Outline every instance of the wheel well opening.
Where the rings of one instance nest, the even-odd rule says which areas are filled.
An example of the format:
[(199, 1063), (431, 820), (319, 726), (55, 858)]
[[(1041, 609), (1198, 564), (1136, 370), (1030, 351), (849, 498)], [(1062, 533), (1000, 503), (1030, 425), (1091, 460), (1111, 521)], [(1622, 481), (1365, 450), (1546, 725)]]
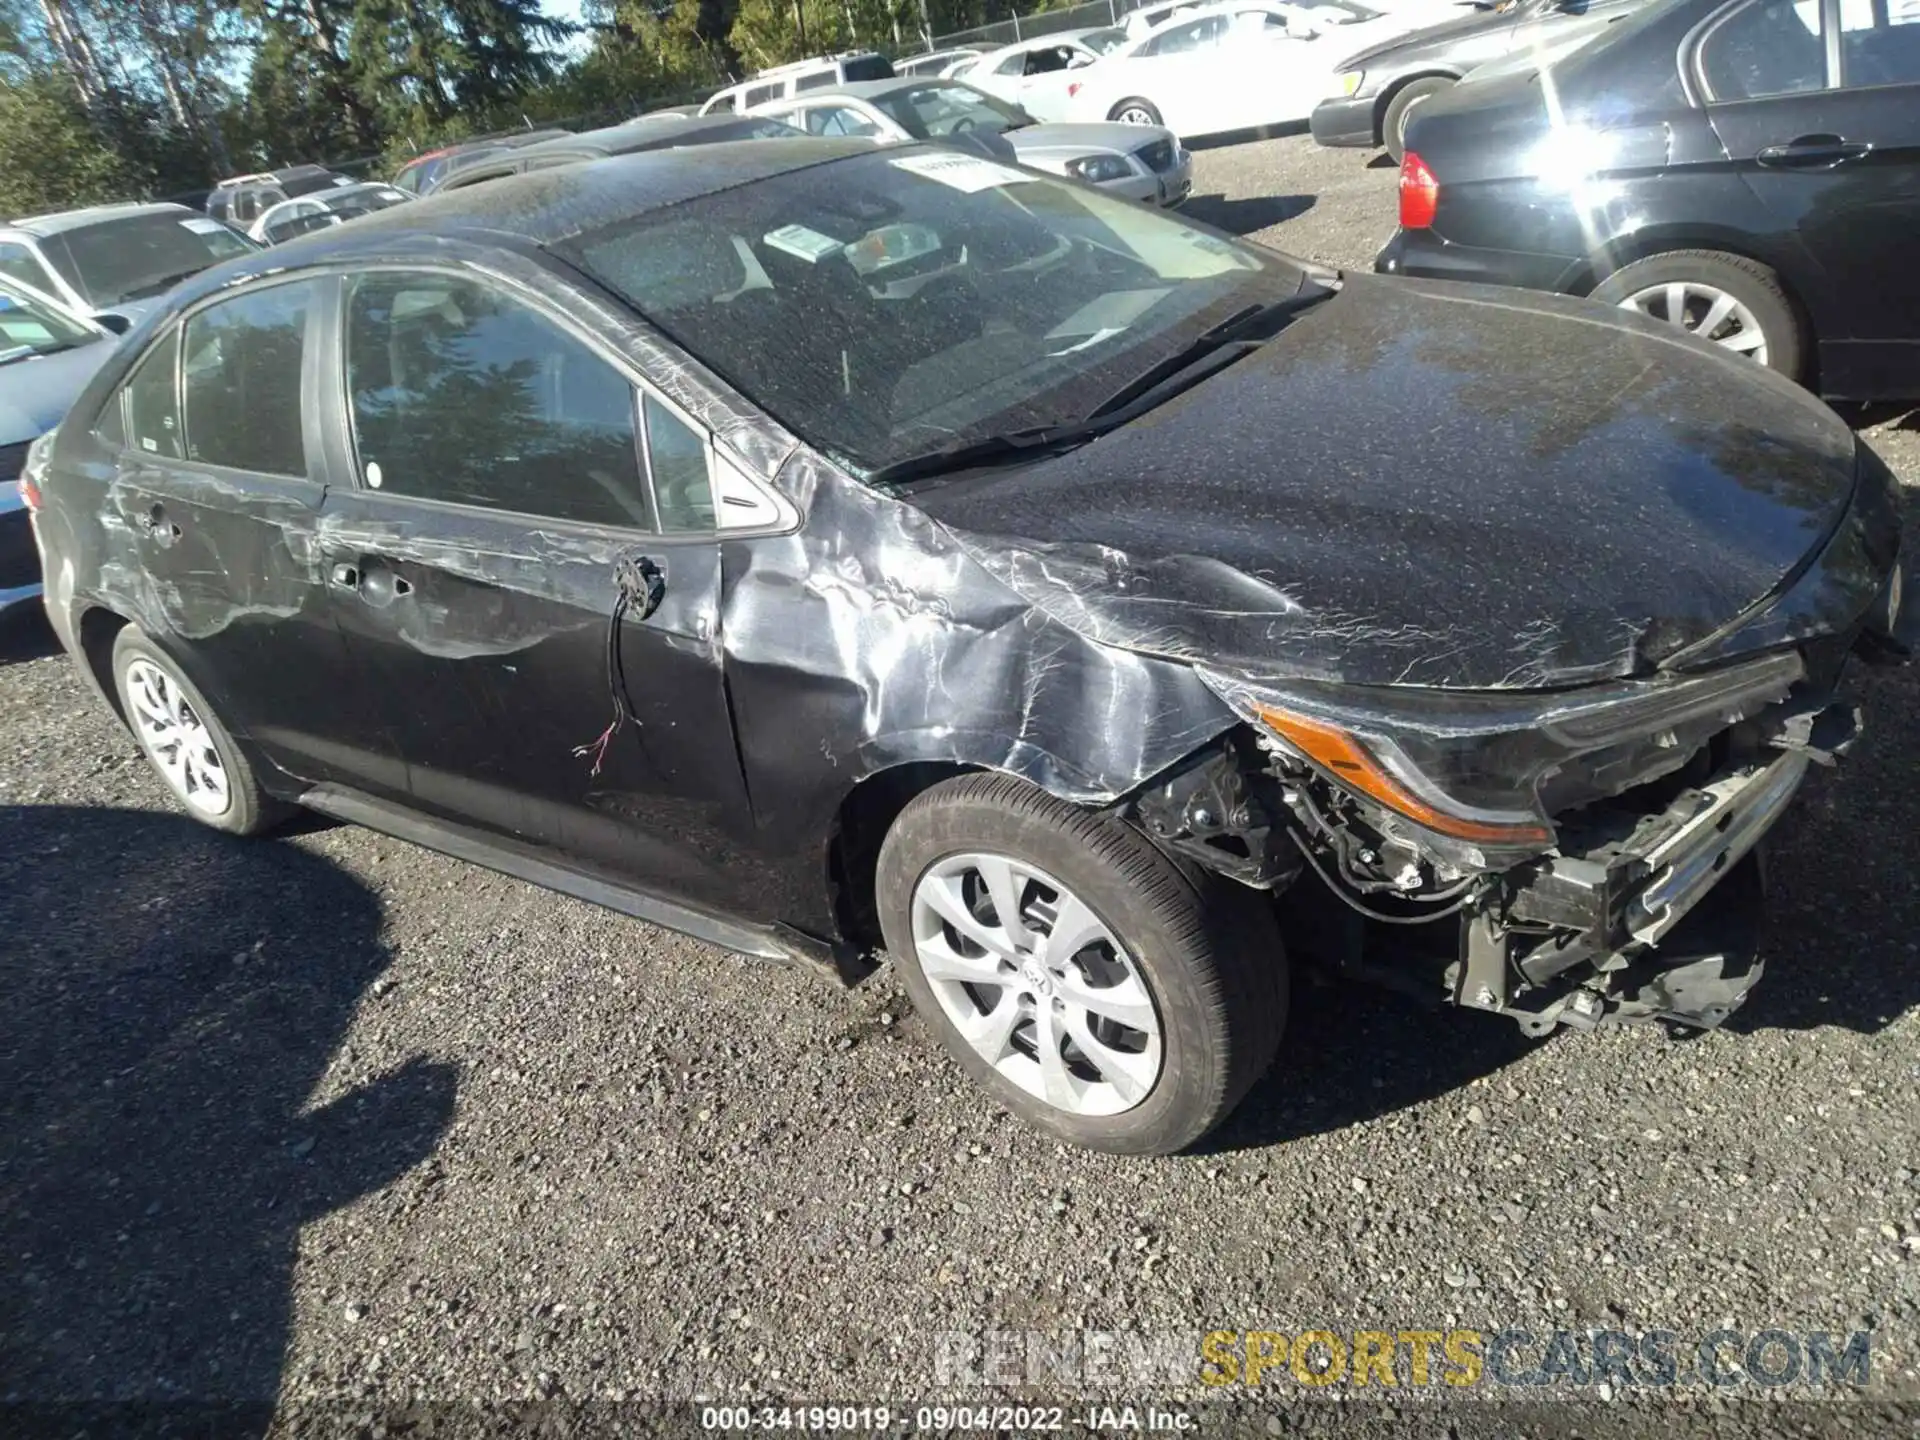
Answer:
[(1382, 91), (1374, 103), (1373, 118), (1374, 139), (1378, 143), (1384, 141), (1386, 115), (1395, 98), (1410, 85), (1426, 80), (1435, 79), (1457, 82), (1458, 76), (1439, 70), (1434, 70), (1404, 76)]
[(977, 773), (981, 767), (944, 762), (914, 762), (879, 772), (860, 782), (841, 802), (828, 847), (828, 880), (834, 913), (842, 938), (860, 948), (877, 950), (883, 946), (874, 883), (880, 849), (891, 826), (909, 803), (934, 785), (963, 774)]
[(124, 722), (125, 718), (112, 671), (113, 648), (120, 631), (130, 623), (127, 618), (101, 607), (87, 609), (80, 619), (78, 633), (82, 651), (89, 669), (108, 702)]

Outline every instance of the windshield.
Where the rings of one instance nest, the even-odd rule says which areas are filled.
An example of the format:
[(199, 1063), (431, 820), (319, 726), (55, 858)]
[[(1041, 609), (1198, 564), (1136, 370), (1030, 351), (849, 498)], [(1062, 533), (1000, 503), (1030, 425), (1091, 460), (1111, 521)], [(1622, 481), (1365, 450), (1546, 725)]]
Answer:
[(256, 248), (247, 239), (216, 219), (181, 213), (161, 212), (123, 217), (60, 232), (43, 242), (43, 248), (64, 279), (97, 308), (160, 294), (180, 280), (214, 264)]
[(1127, 201), (960, 153), (895, 149), (805, 168), (714, 193), (583, 234), (556, 248), (809, 443), (865, 473), (938, 449), (1029, 427), (1072, 422), (1233, 314), (1299, 293), (1304, 275), (1296, 263)]
[(35, 355), (43, 355), (73, 348), (103, 338), (98, 331), (65, 314), (52, 305), (11, 287), (0, 287), (0, 363)]
[(1033, 123), (1032, 118), (1019, 108), (966, 85), (947, 82), (893, 91), (873, 99), (872, 103), (902, 126), (912, 137), (922, 140), (944, 138), (967, 133), (998, 134)]
[(1124, 29), (1113, 28), (1088, 32), (1078, 37), (1079, 43), (1096, 54), (1104, 56), (1119, 48), (1128, 38)]

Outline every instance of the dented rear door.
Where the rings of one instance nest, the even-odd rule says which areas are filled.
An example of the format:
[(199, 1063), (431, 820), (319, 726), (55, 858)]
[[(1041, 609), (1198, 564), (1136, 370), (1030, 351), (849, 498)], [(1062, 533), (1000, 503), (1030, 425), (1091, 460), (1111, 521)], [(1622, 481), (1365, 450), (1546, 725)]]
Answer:
[(253, 286), (198, 307), (153, 345), (121, 386), (113, 438), (119, 444), (108, 495), (127, 554), (101, 567), (105, 596), (176, 656), (231, 726), (279, 768), (304, 781), (343, 781), (370, 790), (395, 790), (404, 782), (393, 740), (334, 623), (317, 544), (327, 499), (311, 393), (318, 380), (310, 326), (322, 282), (294, 281)]

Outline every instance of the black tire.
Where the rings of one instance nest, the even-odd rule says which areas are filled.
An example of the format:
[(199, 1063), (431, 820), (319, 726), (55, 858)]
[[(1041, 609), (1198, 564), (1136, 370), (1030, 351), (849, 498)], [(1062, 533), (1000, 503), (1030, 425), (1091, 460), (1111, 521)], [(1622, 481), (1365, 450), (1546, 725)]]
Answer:
[[(256, 834), (284, 818), (289, 809), (263, 792), (244, 752), (201, 693), (164, 651), (131, 624), (117, 635), (112, 652), (112, 673), (122, 712), (149, 762), (187, 815), (218, 830), (237, 835)], [(164, 673), (204, 728), (227, 782), (227, 804), (224, 810), (214, 814), (191, 801), (161, 765), (143, 732), (128, 676), (137, 661), (143, 661)]]
[(1132, 123), (1159, 125), (1164, 123), (1156, 106), (1142, 97), (1132, 97), (1121, 101), (1112, 107), (1108, 117), (1109, 121), (1119, 122), (1123, 114), (1129, 111), (1138, 111), (1146, 118)]
[[(1178, 864), (1134, 828), (1065, 803), (1022, 781), (1000, 775), (969, 775), (934, 786), (906, 807), (882, 844), (875, 892), (887, 945), (918, 1011), (971, 1078), (1027, 1124), (1075, 1145), (1116, 1153), (1169, 1154), (1191, 1145), (1227, 1115), (1271, 1062), (1286, 1025), (1288, 969), (1268, 897)], [(1128, 953), (1152, 1001), (1161, 1028), (1162, 1065), (1146, 1096), (1118, 1114), (1090, 1117), (1056, 1107), (1004, 1077), (960, 1035), (924, 975), (914, 941), (911, 902), (921, 878), (942, 859), (972, 851), (999, 853), (1043, 870), (1090, 907)]]
[(1417, 104), (1450, 90), (1457, 82), (1449, 77), (1431, 76), (1412, 81), (1396, 92), (1386, 108), (1382, 122), (1382, 142), (1396, 165), (1403, 160), (1405, 151), (1405, 133), (1409, 111)]
[(1618, 306), (1630, 296), (1647, 289), (1681, 281), (1709, 285), (1727, 294), (1751, 311), (1765, 339), (1767, 366), (1791, 379), (1800, 379), (1811, 339), (1799, 313), (1773, 269), (1743, 256), (1703, 249), (1665, 252), (1638, 260), (1609, 275), (1594, 288), (1590, 298)]

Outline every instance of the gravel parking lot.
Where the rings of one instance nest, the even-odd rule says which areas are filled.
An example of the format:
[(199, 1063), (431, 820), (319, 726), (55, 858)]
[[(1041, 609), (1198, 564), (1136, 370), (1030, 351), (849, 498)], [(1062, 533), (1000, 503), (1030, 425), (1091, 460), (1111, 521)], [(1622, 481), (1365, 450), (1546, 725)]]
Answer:
[[(1207, 1330), (1620, 1329), (1873, 1332), (1871, 1395), (1920, 1406), (1920, 887), (1915, 886), (1920, 673), (1858, 677), (1870, 734), (1837, 778), (1818, 776), (1774, 849), (1777, 914), (1768, 979), (1729, 1031), (1680, 1041), (1649, 1028), (1529, 1042), (1505, 1021), (1301, 982), (1282, 1059), (1205, 1153), (1162, 1162), (1100, 1158), (1047, 1143), (982, 1103), (932, 1045), (889, 972), (850, 994), (360, 830), (313, 822), (274, 842), (228, 842), (185, 821), (37, 622), (11, 626), (0, 652), (0, 1273), (0, 1396), (410, 1400), (764, 1396), (896, 1403), (943, 1394), (938, 1334), (997, 1330), (1191, 1336)], [(1392, 229), (1395, 172), (1363, 153), (1322, 151), (1298, 136), (1202, 153), (1193, 215), (1336, 265), (1365, 266)], [(1713, 1399), (1748, 1434), (1765, 1418), (1812, 1433), (1885, 1431), (1856, 1408), (1754, 1406), (1736, 1387)], [(1657, 1391), (1616, 1394), (1601, 1415), (1589, 1400), (1537, 1425), (1640, 1428), (1673, 1399)], [(1858, 421), (1910, 487), (1920, 486), (1920, 420), (1879, 411)]]

